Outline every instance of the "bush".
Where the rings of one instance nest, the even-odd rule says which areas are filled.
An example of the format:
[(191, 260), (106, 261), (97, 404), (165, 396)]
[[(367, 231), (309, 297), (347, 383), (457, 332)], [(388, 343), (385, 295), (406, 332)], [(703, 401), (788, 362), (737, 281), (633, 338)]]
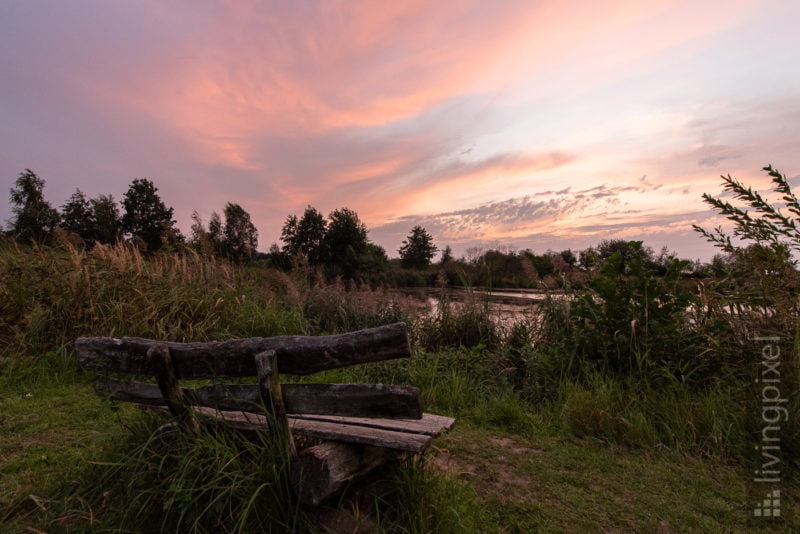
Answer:
[(635, 255), (626, 260), (616, 251), (601, 265), (597, 274), (589, 283), (589, 290), (579, 292), (571, 307), (569, 321), (561, 334), (561, 339), (573, 365), (566, 371), (574, 376), (585, 372), (600, 371), (619, 376), (633, 376), (647, 380), (684, 376), (688, 376), (700, 362), (695, 358), (698, 348), (697, 336), (687, 323), (687, 309), (696, 299), (678, 283), (680, 273), (686, 262), (672, 259), (663, 278), (659, 277), (646, 267), (642, 259)]

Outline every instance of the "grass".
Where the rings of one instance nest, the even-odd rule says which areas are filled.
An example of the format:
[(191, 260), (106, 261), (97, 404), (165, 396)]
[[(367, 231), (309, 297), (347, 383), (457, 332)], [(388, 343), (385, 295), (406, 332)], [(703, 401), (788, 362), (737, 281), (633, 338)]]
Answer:
[[(610, 531), (637, 532), (800, 531), (798, 469), (792, 464), (796, 418), (788, 419), (781, 487), (783, 517), (771, 522), (752, 518), (752, 509), (765, 490), (752, 482), (754, 469), (761, 466), (751, 452), (761, 418), (752, 387), (729, 371), (699, 385), (673, 379), (626, 378), (587, 367), (572, 374), (555, 336), (564, 311), (555, 309), (510, 325), (497, 323), (479, 299), (458, 307), (441, 302), (437, 314), (412, 321), (414, 358), (322, 373), (319, 380), (413, 384), (420, 387), (425, 410), (458, 417), (457, 427), (424, 457), (393, 463), (318, 510), (301, 506), (288, 488), (284, 458), (264, 436), (256, 441), (226, 429), (208, 428), (193, 442), (174, 434), (167, 449), (151, 435), (164, 421), (103, 400), (92, 392), (92, 376), (77, 371), (71, 342), (79, 335), (133, 335), (181, 341), (269, 335), (333, 333), (413, 318), (411, 304), (386, 291), (325, 283), (309, 272), (297, 277), (254, 267), (237, 268), (193, 256), (144, 258), (125, 247), (84, 250), (27, 249), (0, 243), (0, 524), (3, 532), (77, 531), (174, 532), (517, 532)], [(727, 362), (739, 346), (725, 347)]]
[[(700, 459), (666, 450), (633, 449), (540, 432), (523, 435), (470, 425), (463, 426), (441, 442), (448, 450), (438, 458), (455, 477), (475, 488), (477, 505), (484, 516), (485, 532), (559, 532), (590, 531), (632, 532), (745, 532), (757, 525), (753, 523), (747, 470), (734, 464)], [(785, 504), (789, 509), (797, 503), (796, 491)], [(776, 530), (791, 529), (790, 525), (776, 525)]]

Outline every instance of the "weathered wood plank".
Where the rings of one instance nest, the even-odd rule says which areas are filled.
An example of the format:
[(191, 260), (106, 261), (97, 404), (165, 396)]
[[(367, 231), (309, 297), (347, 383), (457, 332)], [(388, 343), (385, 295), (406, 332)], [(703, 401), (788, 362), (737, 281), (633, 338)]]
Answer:
[[(430, 435), (338, 423), (310, 420), (288, 416), (289, 427), (294, 434), (336, 441), (369, 445), (418, 453), (426, 449), (435, 436)], [(267, 417), (260, 414), (241, 412), (220, 411), (205, 407), (194, 407), (196, 412), (205, 416), (221, 420), (233, 427), (248, 430), (269, 430)]]
[(267, 413), (272, 431), (283, 440), (290, 457), (295, 457), (298, 453), (289, 427), (280, 384), (278, 377), (277, 356), (274, 349), (257, 354), (255, 358), (259, 380), (259, 391), (263, 406)]
[(419, 389), (415, 387), (377, 384), (283, 384), (287, 412), (295, 414), (320, 414), (369, 418), (376, 417), (384, 418), (417, 419), (423, 417)]
[[(374, 384), (281, 384), (286, 412), (290, 414), (326, 415), (371, 418), (418, 419), (422, 416), (419, 389), (412, 386), (405, 386)], [(187, 403), (194, 406), (204, 406), (231, 411), (258, 411), (262, 408), (258, 385), (230, 385), (216, 384), (195, 388), (181, 388)], [(119, 381), (111, 379), (96, 384), (97, 390), (110, 392), (111, 399), (157, 406), (167, 404), (156, 385), (133, 381)]]
[(450, 431), (456, 422), (454, 418), (425, 413), (420, 419), (395, 419), (379, 418), (347, 417), (324, 415), (296, 414), (292, 417), (300, 419), (360, 426), (434, 436)]
[(289, 426), (293, 433), (321, 439), (376, 446), (413, 452), (423, 452), (431, 442), (434, 436), (422, 434), (414, 434), (405, 432), (338, 423), (291, 418), (289, 422)]
[(317, 506), (343, 489), (345, 485), (363, 477), (384, 463), (392, 456), (387, 450), (382, 448), (331, 442), (326, 442), (306, 449), (291, 463), (290, 480), (297, 495), (304, 504)]
[(147, 352), (147, 358), (155, 373), (159, 389), (171, 413), (175, 415), (181, 426), (187, 431), (194, 434), (199, 430), (193, 412), (187, 404), (182, 391), (174, 374), (170, 352), (165, 344), (158, 344), (149, 348)]
[[(403, 322), (343, 334), (328, 336), (283, 336), (268, 338), (236, 339), (222, 342), (184, 343), (167, 342), (176, 376), (180, 379), (205, 379), (217, 377), (240, 377), (257, 375), (254, 355), (269, 350), (275, 350), (280, 362), (281, 372), (289, 374), (304, 375), (326, 370), (364, 363), (409, 357), (410, 353), (406, 326)], [(104, 337), (84, 337), (76, 339), (76, 349), (81, 367), (87, 369), (118, 371), (153, 376), (153, 368), (146, 356), (149, 348), (162, 342), (148, 339), (127, 337), (120, 339)]]

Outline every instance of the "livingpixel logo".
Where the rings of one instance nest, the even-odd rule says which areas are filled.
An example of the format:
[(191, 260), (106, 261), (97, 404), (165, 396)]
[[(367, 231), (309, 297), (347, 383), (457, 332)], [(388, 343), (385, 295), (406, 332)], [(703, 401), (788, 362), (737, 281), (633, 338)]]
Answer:
[(775, 489), (767, 493), (765, 499), (757, 505), (753, 512), (755, 517), (765, 517), (769, 518), (776, 517), (780, 517), (780, 490)]
[(765, 518), (776, 518), (781, 516), (781, 507), (780, 490), (782, 461), (781, 454), (781, 424), (788, 422), (789, 414), (786, 405), (788, 401), (781, 393), (781, 367), (779, 337), (757, 337), (753, 340), (761, 343), (760, 354), (759, 376), (756, 380), (760, 390), (762, 428), (760, 442), (756, 447), (761, 458), (761, 468), (755, 471), (754, 482), (758, 484), (768, 484), (766, 497), (757, 504), (753, 511), (754, 517)]

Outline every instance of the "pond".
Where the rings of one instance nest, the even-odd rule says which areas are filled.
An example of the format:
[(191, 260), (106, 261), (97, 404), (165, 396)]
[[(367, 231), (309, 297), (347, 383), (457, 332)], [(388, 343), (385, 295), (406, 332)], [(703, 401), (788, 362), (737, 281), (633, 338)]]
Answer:
[(419, 304), (417, 311), (422, 314), (433, 315), (438, 314), (440, 303), (443, 299), (455, 307), (471, 304), (488, 307), (490, 315), (496, 318), (502, 324), (508, 324), (520, 319), (531, 319), (537, 315), (539, 307), (548, 297), (561, 300), (569, 297), (562, 291), (556, 291), (546, 292), (535, 290), (506, 289), (496, 290), (449, 288), (411, 288), (398, 291), (417, 300)]

